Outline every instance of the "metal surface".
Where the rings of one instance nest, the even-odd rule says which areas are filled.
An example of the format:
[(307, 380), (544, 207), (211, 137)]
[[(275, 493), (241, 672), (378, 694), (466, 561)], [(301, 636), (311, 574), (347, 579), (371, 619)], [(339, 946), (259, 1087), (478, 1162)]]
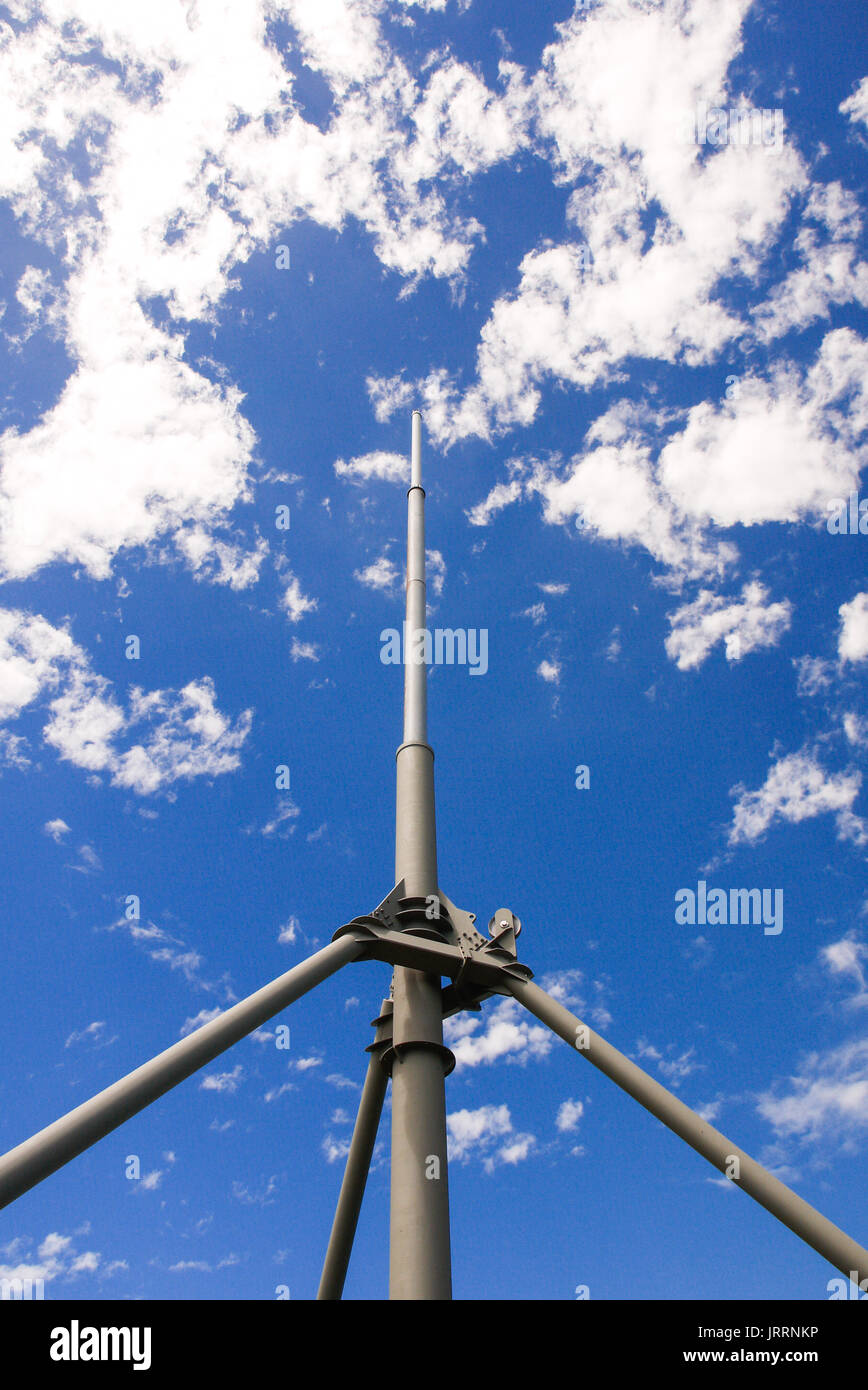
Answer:
[(868, 1278), (868, 1251), (786, 1186), (581, 1021), (539, 987), (510, 977), (510, 988), (515, 998), (540, 1020), (722, 1172), (848, 1277)]
[(511, 971), (519, 977), (531, 976), (532, 972), (509, 955), (496, 941), (484, 943), (482, 949), (465, 953), (456, 945), (416, 933), (412, 930), (398, 931), (390, 929), (370, 917), (361, 917), (339, 930), (333, 939), (340, 940), (347, 934), (364, 943), (365, 958), (380, 960), (398, 967), (406, 967), (440, 977), (446, 976), (475, 989), (488, 989), (493, 992), (508, 993), (509, 987), (505, 977), (505, 971)]
[(360, 957), (365, 947), (349, 934), (332, 943), (275, 980), (33, 1136), (0, 1158), (0, 1208), (11, 1202), (293, 1002), (350, 961)]
[[(395, 970), (393, 1027), (390, 1246), (390, 1298), (397, 1300), (447, 1300), (451, 1298), (451, 1267), (446, 1140), (446, 1119), (440, 976), (402, 967)], [(412, 422), (411, 485), (408, 495), (408, 534), (404, 658), (405, 662), (403, 742), (397, 753), (396, 836), (396, 882), (404, 881), (406, 896), (428, 900), (437, 898), (437, 876), (433, 752), (427, 742), (427, 668), (416, 635), (426, 628), (424, 493), (421, 484), (421, 415), (414, 411)]]
[(371, 1046), (368, 1068), (354, 1128), (317, 1297), (320, 1302), (340, 1300), (343, 1290), (386, 1092), (388, 1076), (382, 1060), (382, 1054), (391, 1036), (392, 1001), (384, 1000), (378, 1021), (375, 1043)]

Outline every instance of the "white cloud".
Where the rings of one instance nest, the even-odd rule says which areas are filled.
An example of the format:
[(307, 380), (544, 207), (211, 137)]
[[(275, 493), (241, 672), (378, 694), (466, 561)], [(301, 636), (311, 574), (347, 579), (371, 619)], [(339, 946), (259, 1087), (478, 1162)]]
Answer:
[(175, 535), (174, 540), (177, 549), (187, 561), (196, 579), (225, 585), (234, 590), (242, 590), (256, 583), (262, 563), (268, 552), (268, 543), (259, 537), (252, 552), (241, 545), (230, 543), (214, 536), (202, 527), (198, 526), (185, 527)]
[[(61, 1283), (74, 1280), (78, 1274), (99, 1274), (102, 1257), (99, 1252), (91, 1251), (77, 1252), (72, 1237), (51, 1231), (40, 1243), (34, 1253), (32, 1239), (25, 1237), (17, 1237), (3, 1248), (2, 1254), (18, 1262), (14, 1264), (0, 1263), (0, 1281), (42, 1281), (46, 1285), (58, 1279)], [(87, 1230), (85, 1226), (75, 1233), (80, 1235)], [(116, 1261), (105, 1273), (118, 1267)]]
[[(89, 656), (73, 640), (66, 629), (52, 627), (44, 618), (13, 610), (0, 610), (0, 718), (10, 719), (40, 698), (53, 694), (43, 736), (61, 758), (93, 773), (106, 772), (114, 786), (124, 787), (144, 796), (158, 793), (177, 781), (232, 772), (241, 764), (239, 751), (251, 731), (252, 711), (245, 711), (234, 724), (216, 709), (214, 684), (208, 676), (191, 682), (180, 691), (131, 689), (126, 714), (114, 698), (110, 683), (91, 669)], [(140, 743), (130, 741), (139, 725), (149, 726), (150, 732)], [(124, 734), (130, 746), (120, 752), (115, 743)]]
[(73, 1275), (80, 1272), (95, 1273), (98, 1269), (101, 1257), (98, 1252), (88, 1251), (76, 1256), (70, 1267), (70, 1274)]
[[(226, 974), (218, 981), (205, 980), (198, 972), (203, 958), (179, 938), (171, 935), (162, 928), (151, 922), (145, 924), (124, 916), (107, 925), (108, 932), (123, 931), (129, 935), (133, 942), (147, 950), (150, 959), (169, 966), (173, 970), (180, 970), (189, 983), (207, 992), (221, 991), (227, 1001), (232, 1001), (235, 997), (229, 983), (229, 978)], [(157, 942), (163, 943), (154, 949)]]
[(442, 593), (446, 577), (446, 564), (442, 553), (438, 550), (426, 550), (426, 575), (428, 590), (434, 597), (439, 597)]
[(841, 662), (858, 663), (868, 658), (868, 592), (861, 592), (851, 601), (840, 606), (841, 627), (838, 639), (838, 655)]
[(775, 646), (790, 625), (793, 605), (787, 600), (769, 604), (767, 590), (760, 582), (754, 581), (743, 586), (741, 600), (728, 603), (723, 597), (703, 588), (694, 601), (684, 605), (668, 617), (672, 630), (665, 643), (667, 653), (681, 670), (695, 669), (705, 661), (713, 646), (723, 641), (727, 662), (738, 661), (757, 648)]
[(716, 529), (827, 517), (830, 500), (847, 495), (868, 460), (865, 438), (868, 427), (868, 344), (847, 328), (826, 334), (813, 364), (806, 368), (778, 362), (768, 380), (745, 375), (732, 398), (698, 404), (686, 411), (683, 425), (659, 445), (661, 431), (670, 431), (678, 413), (653, 412), (628, 400), (617, 401), (587, 429), (582, 452), (564, 464), (560, 458), (511, 460), (509, 484), (500, 484), (468, 515), (480, 525), (487, 523), (493, 510), (525, 496), (540, 496), (546, 524), (577, 523), (582, 534), (593, 539), (641, 546), (670, 572), (666, 580), (676, 586), (709, 575), (722, 577), (739, 559), (734, 541), (719, 538)]
[(178, 533), (189, 518), (199, 523), (199, 528), (247, 497), (245, 474), (252, 452), (253, 432), (237, 413), (241, 395), (210, 384), (180, 361), (154, 356), (148, 360), (89, 363), (70, 377), (58, 402), (27, 435), (9, 429), (0, 439), (3, 473), (0, 567), (8, 578), (24, 578), (55, 559), (82, 565), (93, 578), (108, 578), (114, 557), (122, 547), (150, 544), (165, 533)]
[(200, 1085), (200, 1089), (231, 1093), (236, 1092), (244, 1074), (242, 1066), (238, 1063), (231, 1072), (215, 1073), (206, 1074)]
[(297, 918), (292, 914), (280, 928), (277, 940), (279, 944), (292, 944), (296, 941), (298, 932), (300, 928), (300, 924)]
[[(448, 1156), (450, 1161), (464, 1161), (472, 1157), (481, 1157), (486, 1171), (492, 1171), (498, 1163), (516, 1164), (529, 1156), (536, 1144), (535, 1135), (514, 1132), (509, 1110), (506, 1105), (487, 1105), (475, 1110), (460, 1110), (447, 1115)], [(497, 1145), (498, 1140), (506, 1141)]]
[[(719, 1100), (708, 1103), (704, 1105), (695, 1107), (697, 1115), (708, 1123), (713, 1124), (718, 1118), (723, 1103)], [(727, 1184), (732, 1185), (730, 1180), (726, 1179)]]
[(81, 1030), (75, 1031), (68, 1036), (64, 1045), (66, 1049), (79, 1042), (88, 1041), (97, 1046), (106, 1046), (117, 1040), (116, 1037), (107, 1039), (104, 1034), (106, 1026), (105, 1021), (93, 1021)]
[(559, 684), (562, 672), (562, 665), (557, 661), (545, 659), (537, 666), (537, 673), (545, 682), (553, 684)]
[(189, 1035), (217, 1017), (223, 1012), (221, 1008), (216, 1007), (212, 1009), (202, 1009), (195, 1015), (186, 1019), (179, 1032), (179, 1036), (182, 1037)]
[(728, 145), (713, 152), (678, 137), (677, 124), (703, 98), (738, 106), (740, 94), (727, 88), (727, 71), (741, 48), (741, 22), (751, 0), (721, 6), (713, 0), (650, 5), (620, 1), (580, 11), (556, 27), (557, 36), (522, 96), (522, 117), (531, 119), (535, 152), (551, 160), (555, 181), (578, 184), (567, 209), (577, 238), (532, 249), (520, 263), (518, 287), (498, 298), (479, 337), (476, 382), (460, 398), (441, 382), (441, 396), (448, 398), (439, 429), (444, 440), (533, 421), (544, 382), (550, 377), (584, 388), (606, 379), (627, 357), (638, 356), (695, 364), (711, 360), (745, 328), (723, 305), (718, 286), (735, 273), (751, 274), (780, 234), (792, 199), (808, 182), (804, 165), (789, 138), (776, 150)]
[(536, 1145), (536, 1139), (534, 1135), (528, 1133), (518, 1135), (500, 1147), (495, 1155), (486, 1158), (485, 1165), (487, 1171), (491, 1172), (498, 1162), (511, 1165), (515, 1165), (529, 1157)]
[(433, 178), (455, 166), (463, 176), (475, 174), (511, 156), (525, 141), (524, 125), (527, 96), (516, 67), (501, 69), (508, 76), (504, 97), (496, 97), (472, 70), (449, 56), (442, 64), (434, 68), (426, 91), (413, 112), (416, 138), (407, 153), (405, 167), (412, 170), (413, 183)]
[[(346, 1077), (339, 1073), (331, 1073), (325, 1077), (326, 1083), (334, 1086), (338, 1089), (348, 1089), (359, 1090), (358, 1083)], [(313, 1065), (318, 1064), (318, 1060), (310, 1059), (303, 1059), (309, 1065)]]
[(797, 671), (797, 692), (799, 696), (814, 697), (831, 684), (834, 671), (834, 664), (818, 657), (814, 658), (806, 655), (800, 658), (794, 659), (793, 663)]
[(375, 479), (397, 482), (409, 482), (409, 462), (407, 457), (400, 454), (383, 451), (376, 451), (354, 458), (346, 462), (341, 458), (335, 462), (334, 471), (340, 477), (359, 482)]
[(596, 998), (591, 1002), (586, 1002), (583, 992), (586, 982), (582, 971), (574, 968), (561, 970), (545, 975), (542, 980), (542, 987), (556, 1000), (582, 1017), (589, 1016), (601, 1028), (607, 1028), (612, 1021), (612, 1016), (606, 1003), (607, 985), (605, 980), (595, 979), (591, 982)]
[(296, 827), (295, 822), (301, 811), (289, 796), (278, 802), (274, 817), (261, 827), (260, 833), (264, 836), (269, 838), (273, 837), (285, 839), (295, 832)]
[(857, 85), (852, 93), (838, 108), (843, 114), (847, 115), (850, 121), (864, 123), (868, 128), (868, 77), (864, 77)]
[(407, 406), (414, 397), (414, 387), (399, 375), (390, 378), (382, 378), (371, 376), (366, 379), (366, 385), (376, 420), (381, 423), (387, 422), (395, 412)]
[(854, 302), (868, 307), (868, 264), (858, 258), (858, 239), (861, 229), (858, 199), (837, 184), (813, 189), (805, 213), (825, 222), (832, 239), (824, 242), (815, 228), (805, 227), (796, 238), (796, 248), (801, 264), (773, 289), (766, 302), (758, 306), (753, 315), (757, 336), (766, 343), (795, 329), (801, 331), (818, 320), (828, 318), (831, 306)]
[(703, 1066), (695, 1060), (695, 1048), (690, 1048), (679, 1054), (674, 1044), (668, 1044), (663, 1053), (646, 1039), (640, 1038), (637, 1043), (638, 1057), (656, 1062), (661, 1075), (675, 1088), (694, 1071)]
[(530, 1022), (528, 1017), (515, 1000), (507, 999), (497, 1004), (483, 1020), (478, 1017), (462, 1017), (444, 1020), (444, 1041), (456, 1057), (456, 1071), (481, 1065), (489, 1065), (503, 1058), (524, 1064), (529, 1057), (538, 1058), (549, 1054), (553, 1037), (545, 1028)]
[(205, 988), (210, 988), (202, 982), (199, 976), (199, 968), (202, 963), (202, 957), (195, 950), (178, 951), (171, 947), (163, 947), (150, 953), (150, 959), (167, 964), (173, 970), (180, 970), (189, 983)]
[(312, 643), (302, 643), (297, 638), (293, 637), (290, 654), (294, 663), (300, 660), (310, 660), (315, 662), (319, 662), (318, 650), (317, 645)]
[(52, 838), (55, 843), (61, 843), (64, 835), (69, 834), (70, 828), (62, 819), (58, 818), (46, 823), (43, 828), (44, 832)]
[(492, 1139), (508, 1134), (513, 1130), (509, 1109), (506, 1105), (486, 1105), (474, 1111), (465, 1109), (447, 1114), (447, 1126), (449, 1142), (449, 1158), (459, 1160), (465, 1158), (475, 1149), (487, 1146)]
[(659, 1070), (672, 1086), (677, 1087), (681, 1081), (703, 1065), (695, 1061), (695, 1048), (690, 1048), (675, 1056), (669, 1057), (659, 1062)]
[(273, 1204), (273, 1195), (278, 1185), (276, 1176), (272, 1175), (261, 1184), (258, 1191), (252, 1191), (245, 1185), (237, 1181), (233, 1182), (232, 1187), (233, 1196), (246, 1205), (258, 1205), (264, 1207)]
[(514, 472), (522, 476), (525, 493), (542, 498), (544, 523), (555, 525), (577, 523), (582, 533), (596, 540), (643, 546), (652, 558), (669, 568), (680, 579), (723, 573), (738, 555), (731, 543), (710, 539), (700, 523), (679, 513), (659, 478), (647, 432), (658, 429), (645, 410), (625, 401), (609, 408), (587, 431), (584, 450), (564, 467), (558, 457), (546, 462), (531, 460), (525, 465), (514, 465)]
[(465, 513), (473, 526), (487, 526), (495, 514), (519, 499), (522, 493), (522, 484), (515, 479), (508, 483), (500, 483), (495, 485), (484, 500)]
[[(464, 393), (437, 367), (421, 382), (372, 376), (367, 384), (378, 420), (416, 400), (435, 439), (449, 440), (533, 420), (545, 381), (598, 385), (636, 355), (692, 365), (711, 361), (748, 327), (726, 308), (719, 288), (735, 273), (752, 276), (774, 245), (793, 205), (802, 209), (795, 247), (804, 262), (772, 293), (757, 328), (768, 335), (863, 293), (865, 273), (853, 257), (859, 207), (839, 184), (813, 185), (789, 135), (782, 149), (699, 148), (674, 137), (673, 118), (703, 97), (740, 104), (728, 70), (740, 51), (747, 1), (600, 5), (560, 23), (535, 75), (503, 62), (495, 91), (444, 49), (414, 77), (389, 44), (381, 0), (291, 0), (285, 10), (306, 59), (330, 85), (334, 107), (324, 130), (304, 120), (259, 5), (238, 6), (230, 17), (199, 9), (187, 24), (166, 8), (145, 24), (106, 7), (49, 0), (44, 23), (0, 47), (11, 155), (1, 181), (23, 223), (67, 251), (67, 283), (53, 287), (31, 266), (17, 289), (31, 319), (61, 333), (75, 368), (55, 405), (27, 435), (5, 435), (6, 567), (20, 576), (61, 557), (105, 576), (120, 548), (170, 541), (161, 557), (180, 552), (198, 577), (240, 588), (254, 582), (266, 549), (221, 535), (236, 504), (251, 497), (248, 470), (255, 444), (239, 391), (196, 374), (184, 359), (186, 322), (213, 321), (236, 268), (302, 216), (339, 231), (351, 217), (365, 228), (382, 263), (412, 284), (422, 275), (460, 277), (483, 227), (455, 209), (463, 181), (528, 147), (550, 163), (556, 184), (576, 184), (568, 203), (569, 237), (530, 249), (480, 331), (475, 380)], [(834, 391), (857, 392), (866, 349), (850, 330), (838, 330), (823, 343), (819, 375), (776, 369), (769, 383), (744, 376), (737, 400), (694, 407), (655, 465), (641, 437), (598, 440), (567, 476), (524, 482), (544, 496), (547, 522), (581, 513), (596, 536), (638, 543), (682, 574), (721, 570), (733, 548), (705, 544), (703, 527), (801, 516), (855, 473), (853, 406), (835, 413)], [(405, 456), (377, 451), (334, 465), (353, 481), (406, 477)], [(523, 494), (514, 477), (469, 512), (477, 526)], [(291, 575), (282, 603), (292, 623), (317, 606)], [(83, 59), (93, 46), (126, 71), (126, 81)], [(143, 306), (163, 298), (172, 328), (158, 328)], [(85, 162), (73, 157), (77, 137), (97, 131)], [(74, 55), (62, 25), (72, 14), (81, 26)], [(857, 118), (865, 84), (841, 108)]]
[(0, 610), (0, 718), (5, 720), (14, 717), (46, 690), (56, 689), (66, 672), (87, 666), (87, 658), (65, 629), (54, 627), (40, 616), (32, 616), (16, 610)]
[(102, 865), (99, 857), (93, 847), (87, 844), (82, 844), (77, 850), (81, 862), (78, 865), (68, 866), (73, 868), (77, 871), (85, 874), (102, 870)]
[[(460, 275), (482, 226), (457, 214), (434, 184), (445, 171), (473, 172), (510, 155), (520, 142), (521, 106), (509, 93), (490, 93), (470, 68), (441, 56), (422, 91), (379, 29), (380, 0), (360, 6), (341, 0), (289, 0), (283, 8), (307, 62), (323, 74), (334, 95), (334, 112), (325, 131), (304, 120), (292, 93), (293, 82), (266, 30), (270, 8), (257, 3), (184, 12), (168, 4), (152, 6), (148, 20), (103, 4), (45, 0), (40, 23), (15, 36), (7, 26), (0, 36), (0, 68), (6, 160), (0, 186), (27, 232), (65, 251), (67, 279), (57, 287), (31, 265), (18, 281), (18, 300), (34, 327), (61, 334), (74, 367), (56, 403), (28, 433), (6, 432), (1, 445), (5, 465), (0, 560), (8, 574), (22, 577), (58, 558), (105, 578), (118, 551), (172, 536), (199, 576), (240, 587), (254, 581), (263, 546), (246, 555), (218, 535), (235, 503), (249, 499), (248, 468), (255, 443), (238, 390), (209, 381), (183, 361), (185, 322), (214, 322), (216, 308), (233, 284), (232, 271), (302, 216), (339, 231), (350, 216), (365, 228), (382, 263), (406, 278)], [(145, 307), (154, 298), (164, 300), (173, 328), (157, 328)], [(207, 534), (214, 542), (206, 561), (202, 541)]]
[[(414, 77), (389, 44), (381, 0), (288, 0), (285, 10), (305, 58), (329, 84), (334, 107), (324, 130), (304, 120), (259, 5), (236, 6), (230, 16), (200, 8), (187, 23), (165, 7), (146, 23), (101, 6), (46, 0), (46, 22), (0, 47), (10, 151), (1, 184), (24, 225), (67, 252), (67, 283), (50, 287), (32, 266), (19, 283), (19, 298), (34, 319), (62, 332), (74, 369), (56, 404), (27, 435), (5, 435), (6, 567), (21, 576), (58, 557), (105, 576), (119, 550), (167, 538), (200, 577), (242, 588), (255, 580), (265, 549), (220, 536), (234, 506), (250, 497), (248, 469), (255, 443), (239, 391), (196, 374), (184, 359), (185, 323), (213, 320), (237, 268), (302, 216), (339, 231), (351, 217), (364, 227), (381, 262), (412, 286), (422, 275), (459, 277), (484, 228), (456, 208), (465, 180), (528, 147), (550, 163), (556, 184), (577, 184), (568, 203), (569, 238), (529, 250), (481, 329), (475, 382), (463, 394), (440, 368), (419, 383), (371, 376), (368, 389), (379, 420), (417, 398), (435, 438), (446, 440), (531, 421), (548, 379), (585, 387), (605, 380), (636, 354), (691, 364), (710, 361), (748, 327), (725, 307), (720, 287), (734, 272), (751, 276), (778, 238), (794, 200), (805, 194), (804, 219), (830, 233), (830, 245), (801, 241), (813, 288), (792, 279), (774, 300), (777, 315), (803, 320), (820, 285), (832, 285), (825, 303), (862, 294), (863, 274), (852, 259), (853, 198), (837, 185), (813, 187), (789, 136), (780, 150), (727, 147), (713, 152), (674, 138), (673, 117), (703, 96), (739, 104), (727, 73), (741, 46), (748, 1), (599, 5), (560, 23), (535, 75), (503, 62), (495, 91), (444, 49)], [(729, 503), (718, 479), (740, 469), (741, 506), (773, 506), (775, 474), (782, 506), (803, 505), (817, 455), (816, 421), (799, 430), (789, 401), (775, 403), (764, 385), (747, 382), (737, 410), (695, 407), (684, 442), (666, 457), (674, 495), (664, 496), (640, 453), (596, 458), (578, 480), (600, 512), (600, 534), (639, 540), (667, 563), (682, 563), (692, 543), (669, 503), (685, 506), (688, 520)], [(344, 475), (359, 480), (405, 474), (404, 457), (376, 451), (340, 464)], [(596, 494), (618, 475), (631, 494), (628, 525), (615, 528)], [(470, 515), (477, 525), (521, 494), (517, 481), (499, 485)], [(292, 579), (283, 604), (294, 623), (314, 604)], [(143, 306), (163, 299), (172, 328), (158, 328)], [(125, 71), (125, 81), (85, 58), (93, 47)], [(833, 450), (816, 487), (845, 464)], [(744, 473), (748, 454), (764, 461), (758, 479)], [(80, 26), (74, 54), (64, 24), (72, 16)], [(748, 449), (743, 442), (769, 442), (775, 456)], [(777, 470), (785, 452), (793, 479)]]
[(769, 1091), (760, 1097), (758, 1109), (781, 1136), (797, 1136), (805, 1142), (824, 1144), (839, 1140), (845, 1148), (855, 1149), (857, 1139), (868, 1126), (868, 1039), (860, 1039), (842, 1045), (825, 1053), (813, 1052), (803, 1059), (797, 1073), (788, 1079), (785, 1091)]
[(559, 1107), (556, 1118), (556, 1126), (559, 1132), (565, 1133), (577, 1130), (580, 1121), (584, 1112), (584, 1104), (581, 1100), (566, 1099)]
[[(109, 924), (106, 929), (110, 932), (121, 931), (126, 932), (135, 944), (145, 949), (150, 959), (182, 973), (187, 982), (197, 988), (210, 993), (220, 992), (226, 1002), (233, 1002), (235, 997), (227, 973), (216, 981), (206, 979), (199, 973), (203, 961), (201, 955), (177, 937), (171, 935), (162, 928), (152, 923), (143, 924), (136, 920), (129, 920), (124, 916)], [(188, 1018), (187, 1023), (197, 1022)], [(201, 1013), (198, 1017), (205, 1021)]]
[[(223, 1257), (214, 1265), (202, 1260), (187, 1260), (179, 1261), (169, 1267), (169, 1272), (181, 1272), (194, 1271), (204, 1273), (211, 1273), (222, 1268), (233, 1267), (240, 1263), (240, 1257), (232, 1251), (228, 1256)], [(233, 1187), (233, 1191), (238, 1186), (237, 1182)]]
[(49, 1260), (69, 1250), (72, 1244), (72, 1238), (68, 1236), (62, 1236), (58, 1233), (51, 1233), (43, 1240), (38, 1249), (38, 1254), (40, 1258)]
[(868, 747), (868, 719), (853, 712), (848, 712), (844, 714), (842, 722), (845, 734), (849, 742), (859, 748)]
[(752, 792), (740, 785), (732, 790), (737, 797), (729, 839), (729, 844), (756, 843), (778, 819), (793, 824), (827, 813), (835, 814), (840, 838), (852, 838), (858, 819), (853, 815), (852, 807), (861, 787), (861, 775), (858, 771), (827, 774), (811, 751), (804, 750), (783, 757), (772, 766), (762, 787)]
[(324, 1136), (321, 1145), (321, 1151), (329, 1164), (345, 1159), (349, 1152), (350, 1140), (344, 1137), (335, 1138), (329, 1133)]
[(0, 729), (0, 766), (8, 766), (20, 770), (24, 770), (31, 765), (31, 761), (26, 755), (25, 751), (29, 746), (28, 742), (24, 737), (11, 734), (9, 731)]
[(263, 1098), (266, 1103), (271, 1103), (279, 1098), (283, 1095), (296, 1089), (295, 1084), (291, 1082), (286, 1082), (265, 1092)]
[[(155, 691), (146, 694), (135, 687), (131, 692), (127, 728), (142, 723), (155, 723), (154, 731), (145, 743), (136, 744), (118, 757), (113, 772), (113, 784), (131, 789), (142, 795), (151, 794), (176, 781), (202, 776), (212, 777), (236, 770), (240, 765), (239, 751), (248, 737), (252, 721), (252, 711), (245, 711), (234, 724), (216, 708), (214, 684), (208, 676), (192, 681), (179, 692)], [(75, 711), (58, 711), (59, 701), (54, 701), (55, 718), (46, 730), (46, 739), (60, 748), (63, 756), (76, 756), (79, 734)], [(71, 746), (72, 753), (63, 751)]]
[(362, 569), (354, 572), (354, 578), (363, 585), (374, 590), (396, 592), (401, 577), (396, 565), (387, 555), (383, 554), (374, 562)]
[(853, 933), (819, 950), (820, 959), (830, 974), (850, 979), (856, 984), (857, 992), (847, 1001), (852, 1006), (863, 1006), (868, 1003), (868, 981), (866, 981), (866, 962), (868, 962), (868, 946)]
[(298, 623), (306, 613), (317, 610), (319, 600), (303, 595), (299, 579), (290, 573), (287, 578), (286, 586), (280, 602), (287, 615), (288, 619), (291, 623)]
[(546, 616), (547, 611), (544, 603), (541, 601), (521, 611), (517, 616), (530, 618), (535, 625), (539, 625)]
[(665, 446), (660, 457), (660, 480), (675, 505), (689, 518), (722, 526), (794, 521), (813, 514), (825, 515), (827, 502), (855, 487), (866, 453), (862, 441), (868, 420), (868, 344), (847, 328), (826, 334), (814, 364), (803, 373), (783, 363), (775, 367), (770, 381), (747, 375), (740, 379), (736, 396), (717, 404), (705, 402), (690, 409), (685, 429)]

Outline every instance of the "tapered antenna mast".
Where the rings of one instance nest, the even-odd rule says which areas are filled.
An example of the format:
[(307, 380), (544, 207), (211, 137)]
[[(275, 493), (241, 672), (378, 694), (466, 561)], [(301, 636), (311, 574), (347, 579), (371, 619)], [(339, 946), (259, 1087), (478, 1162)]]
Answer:
[[(451, 1267), (446, 1139), (445, 1073), (455, 1062), (443, 1045), (440, 977), (407, 968), (394, 970), (391, 1192), (390, 1297), (394, 1299), (451, 1299)], [(422, 417), (417, 410), (412, 417), (411, 480), (408, 502), (403, 741), (397, 753), (395, 882), (403, 885), (403, 899), (418, 899), (420, 908), (438, 903), (433, 751), (427, 740), (427, 707), (425, 535), (421, 458)]]

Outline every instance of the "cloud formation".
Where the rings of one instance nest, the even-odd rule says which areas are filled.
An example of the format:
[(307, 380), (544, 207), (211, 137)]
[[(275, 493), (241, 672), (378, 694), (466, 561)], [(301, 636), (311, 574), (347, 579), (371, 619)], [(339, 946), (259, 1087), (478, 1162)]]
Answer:
[(234, 722), (218, 711), (214, 683), (208, 676), (190, 682), (179, 691), (131, 688), (126, 709), (115, 699), (110, 682), (92, 670), (89, 655), (76, 644), (66, 628), (53, 626), (40, 615), (0, 609), (0, 718), (10, 720), (39, 701), (48, 707), (42, 736), (61, 758), (94, 775), (106, 774), (111, 784), (145, 797), (165, 791), (176, 782), (231, 773), (240, 766), (240, 754), (252, 726), (252, 710), (244, 711)]

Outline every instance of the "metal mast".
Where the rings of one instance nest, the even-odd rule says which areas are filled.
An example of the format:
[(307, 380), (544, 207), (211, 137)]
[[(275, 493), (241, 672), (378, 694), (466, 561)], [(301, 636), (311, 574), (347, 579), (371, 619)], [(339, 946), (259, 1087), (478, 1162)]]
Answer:
[[(399, 966), (394, 973), (390, 1246), (390, 1299), (451, 1299), (451, 1269), (446, 1134), (445, 1073), (453, 1060), (443, 1045), (441, 986), (439, 976)], [(421, 413), (412, 415), (411, 485), (408, 494), (408, 527), (404, 661), (405, 665), (403, 741), (397, 755), (395, 882), (403, 882), (405, 897), (438, 902), (433, 751), (427, 740), (427, 664), (424, 493), (421, 476)]]
[(413, 412), (406, 586), (404, 732), (397, 754), (396, 839), (396, 885), (378, 907), (338, 929), (330, 945), (0, 1157), (0, 1208), (14, 1200), (347, 964), (372, 958), (393, 965), (393, 1000), (385, 1000), (374, 1024), (376, 1032), (319, 1290), (319, 1299), (341, 1298), (389, 1075), (392, 1081), (390, 1298), (408, 1300), (451, 1299), (451, 1274), (444, 1079), (455, 1063), (443, 1042), (442, 1018), (478, 1006), (491, 995), (509, 995), (854, 1282), (868, 1283), (868, 1250), (841, 1230), (535, 984), (530, 970), (515, 955), (521, 921), (507, 908), (497, 909), (489, 924), (490, 941), (475, 930), (475, 915), (456, 907), (438, 887), (432, 747), (427, 742), (426, 694), (430, 639), (426, 625), (424, 493), (421, 483), (421, 415)]

